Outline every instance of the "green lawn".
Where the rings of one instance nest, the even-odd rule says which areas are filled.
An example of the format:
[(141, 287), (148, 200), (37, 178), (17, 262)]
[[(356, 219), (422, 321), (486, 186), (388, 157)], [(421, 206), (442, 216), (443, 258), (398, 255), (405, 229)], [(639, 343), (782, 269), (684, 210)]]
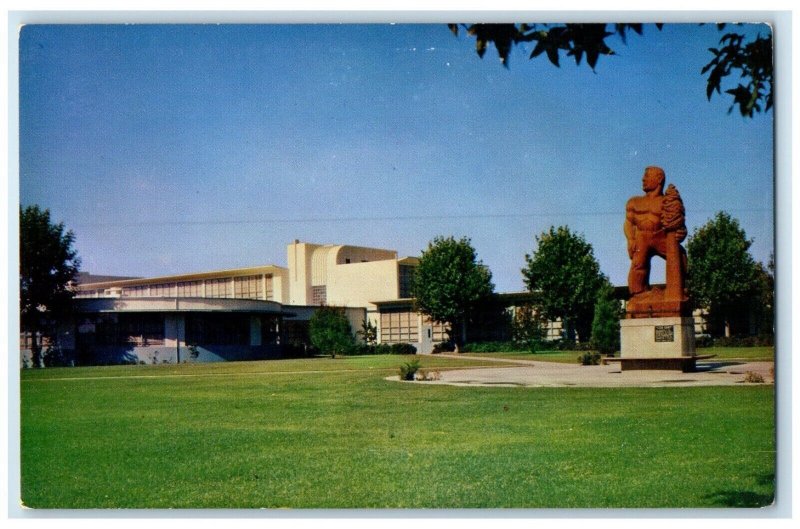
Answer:
[[(22, 370), (22, 489), (25, 506), (48, 508), (267, 508), (582, 507), (681, 507), (762, 506), (771, 503), (774, 491), (774, 395), (772, 386), (595, 389), (583, 388), (468, 388), (384, 381), (409, 357), (387, 356), (193, 365)], [(435, 368), (459, 365), (462, 361), (426, 356), (422, 364)]]

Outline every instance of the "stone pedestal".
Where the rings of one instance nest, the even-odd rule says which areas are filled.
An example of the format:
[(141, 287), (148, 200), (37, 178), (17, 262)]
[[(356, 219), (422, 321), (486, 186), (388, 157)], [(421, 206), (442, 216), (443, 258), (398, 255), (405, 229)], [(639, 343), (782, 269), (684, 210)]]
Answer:
[(694, 329), (694, 321), (692, 317), (673, 316), (669, 317), (639, 318), (624, 319), (620, 321), (621, 329), (621, 358), (673, 358), (694, 356), (695, 352)]

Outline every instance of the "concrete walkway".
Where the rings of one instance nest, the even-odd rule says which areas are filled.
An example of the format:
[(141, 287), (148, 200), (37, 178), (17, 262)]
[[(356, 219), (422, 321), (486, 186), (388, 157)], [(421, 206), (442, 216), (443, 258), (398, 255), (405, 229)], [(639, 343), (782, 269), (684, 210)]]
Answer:
[[(506, 365), (502, 367), (487, 367), (440, 371), (440, 381), (417, 382), (421, 384), (442, 384), (464, 386), (537, 387), (637, 387), (714, 386), (746, 384), (745, 378), (748, 371), (760, 375), (766, 384), (774, 384), (772, 372), (773, 362), (755, 362), (711, 360), (697, 362), (697, 372), (684, 373), (680, 371), (654, 370), (621, 371), (618, 364), (594, 366), (538, 361), (480, 357), (473, 357), (477, 361), (491, 361)], [(461, 355), (436, 355), (442, 357), (464, 359), (471, 358)]]

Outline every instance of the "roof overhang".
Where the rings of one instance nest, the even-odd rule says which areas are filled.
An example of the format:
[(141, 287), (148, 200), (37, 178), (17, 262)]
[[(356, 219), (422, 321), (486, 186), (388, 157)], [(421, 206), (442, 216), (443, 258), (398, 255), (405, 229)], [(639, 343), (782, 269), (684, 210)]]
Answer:
[(243, 313), (257, 313), (289, 316), (294, 315), (290, 312), (285, 312), (283, 306), (278, 302), (246, 299), (202, 298), (163, 298), (128, 298), (80, 298), (74, 300), (76, 311), (82, 313), (161, 312), (181, 313), (198, 312)]
[(103, 288), (122, 287), (193, 281), (207, 279), (229, 278), (265, 274), (277, 274), (288, 269), (273, 265), (262, 266), (195, 273), (176, 275), (153, 277), (86, 283), (82, 283), (78, 285), (78, 290), (94, 290)]

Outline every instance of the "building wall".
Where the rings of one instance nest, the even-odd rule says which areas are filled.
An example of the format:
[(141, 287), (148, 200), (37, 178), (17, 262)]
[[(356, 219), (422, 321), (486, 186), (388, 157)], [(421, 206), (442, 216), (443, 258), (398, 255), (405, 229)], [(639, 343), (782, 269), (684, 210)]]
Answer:
[(284, 304), (289, 303), (289, 276), (288, 269), (278, 269), (273, 275), (272, 280), (273, 296), (272, 300)]
[(289, 303), (293, 305), (320, 305), (353, 306), (366, 307), (373, 299), (395, 299), (398, 295), (398, 278), (397, 255), (396, 251), (343, 245), (318, 245), (296, 241), (287, 246), (287, 254), (289, 285)]
[(320, 245), (296, 241), (287, 246), (288, 283), (289, 285), (289, 304), (294, 305), (308, 305), (310, 297), (311, 277), (311, 257), (315, 249), (320, 247)]
[(398, 266), (396, 260), (385, 260), (381, 261), (338, 265), (328, 270), (327, 295), (327, 305), (368, 307), (373, 300), (383, 300), (396, 299), (398, 295)]

